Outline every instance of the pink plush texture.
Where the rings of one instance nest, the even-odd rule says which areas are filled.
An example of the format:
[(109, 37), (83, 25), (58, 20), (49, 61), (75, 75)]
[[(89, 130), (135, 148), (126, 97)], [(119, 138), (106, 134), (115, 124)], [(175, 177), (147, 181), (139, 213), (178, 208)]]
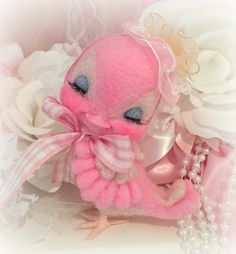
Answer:
[(100, 109), (115, 109), (121, 105), (125, 105), (127, 101), (135, 100), (149, 91), (152, 91), (157, 85), (157, 75), (158, 67), (157, 62), (153, 55), (150, 48), (145, 45), (138, 44), (134, 39), (127, 35), (115, 35), (99, 41), (95, 44), (95, 52), (97, 77), (98, 86), (95, 87), (96, 106)]
[(90, 148), (89, 143), (83, 140), (80, 143), (80, 145), (75, 147), (75, 149), (77, 156), (81, 156), (83, 158), (90, 158), (91, 156)]
[[(125, 210), (132, 207), (140, 210), (143, 214), (159, 218), (168, 219), (179, 219), (195, 210), (199, 204), (199, 196), (193, 189), (190, 181), (179, 180), (184, 188), (184, 193), (178, 195), (178, 190), (175, 186), (176, 181), (172, 186), (173, 188), (166, 191), (166, 197), (162, 195), (164, 193), (160, 189), (149, 177), (147, 173), (143, 168), (141, 164), (137, 162), (136, 166), (137, 168), (137, 173), (136, 177), (122, 184), (117, 183), (114, 179), (105, 180), (100, 173), (99, 169), (95, 167), (91, 169), (90, 163), (87, 163), (87, 171), (86, 168), (86, 159), (91, 162), (92, 154), (90, 150), (91, 156), (89, 160), (86, 152), (87, 159), (82, 157), (83, 152), (81, 148), (76, 148), (78, 159), (75, 159), (72, 163), (72, 169), (76, 177), (77, 186), (80, 188), (81, 196), (84, 200), (93, 202), (99, 209), (112, 208), (116, 208), (120, 210)], [(173, 204), (167, 205), (163, 205), (163, 199), (173, 197), (177, 195), (179, 197), (174, 199)], [(84, 147), (84, 143), (76, 145)], [(79, 169), (83, 167), (83, 171)]]
[(189, 214), (199, 207), (199, 203), (200, 199), (199, 195), (193, 189), (192, 183), (187, 180), (184, 181), (185, 187), (185, 195), (174, 204), (170, 206), (165, 206), (161, 205), (160, 195), (158, 192), (156, 185), (152, 182), (150, 180), (145, 173), (141, 173), (138, 180), (139, 185), (143, 192), (143, 198), (140, 203), (138, 203), (137, 207), (142, 210), (146, 211), (151, 216), (166, 219), (179, 219)]
[[(83, 112), (102, 116), (104, 119), (108, 118), (113, 133), (120, 134), (130, 135), (131, 138), (136, 139), (140, 138), (146, 128), (146, 124), (138, 126), (123, 120), (122, 114), (127, 110), (139, 99), (140, 99), (148, 93), (158, 93), (157, 89), (157, 79), (158, 67), (157, 62), (151, 50), (148, 46), (139, 43), (134, 39), (127, 35), (120, 35), (118, 34), (98, 40), (85, 50), (69, 71), (66, 77), (64, 85), (61, 92), (61, 102), (73, 112), (79, 116)], [(88, 94), (85, 98), (71, 88), (67, 81), (73, 81), (77, 75), (85, 72), (92, 83)], [(148, 120), (151, 116), (156, 105), (152, 105), (152, 110), (145, 115), (143, 119)], [(86, 60), (86, 67), (80, 63)]]
[(100, 177), (99, 174), (99, 173), (96, 168), (92, 168), (94, 169), (91, 169), (80, 174), (79, 175), (78, 173), (79, 177), (77, 177), (76, 182), (77, 186), (81, 189), (83, 189), (90, 188), (92, 184), (94, 184), (95, 181)]
[[(72, 66), (66, 77), (64, 85), (61, 91), (61, 102), (76, 115), (81, 122), (85, 123), (87, 130), (98, 135), (111, 134), (128, 135), (133, 143), (138, 140), (144, 135), (150, 119), (153, 114), (159, 98), (160, 94), (157, 88), (158, 74), (158, 65), (155, 56), (148, 46), (140, 43), (129, 35), (117, 34), (99, 40), (89, 46)], [(108, 180), (104, 179), (96, 165), (94, 156), (90, 150), (89, 143), (86, 139), (76, 144), (76, 157), (72, 163), (72, 170), (76, 178), (76, 185), (80, 190), (82, 198), (87, 201), (92, 201), (99, 209), (114, 208), (125, 210), (132, 207), (140, 210), (143, 214), (160, 218), (177, 219), (186, 215), (194, 211), (198, 206), (199, 196), (192, 188), (191, 183), (187, 181), (181, 182), (184, 189), (184, 194), (179, 193), (179, 197), (170, 205), (163, 205), (163, 191), (150, 178), (139, 161), (135, 161), (136, 173), (135, 177), (123, 183), (119, 183), (113, 178)], [(87, 75), (89, 82), (89, 90), (87, 94), (83, 96), (72, 88), (68, 82), (74, 82), (76, 77), (81, 74)], [(144, 107), (143, 114), (143, 124), (136, 124), (125, 119), (122, 114), (130, 108), (139, 106)], [(156, 98), (152, 103), (142, 104), (145, 96), (151, 95)], [(174, 187), (166, 191), (166, 195), (174, 198), (174, 192), (179, 190)]]
[(88, 169), (91, 169), (95, 167), (95, 162), (93, 157), (89, 158), (88, 158), (84, 157), (86, 158), (81, 158), (73, 160), (72, 163), (72, 170), (74, 174), (81, 173), (85, 171), (88, 171)]
[(116, 186), (115, 182), (110, 182), (101, 194), (96, 201), (96, 204), (98, 208), (109, 208), (113, 203), (116, 197), (117, 189), (117, 184)]
[[(171, 219), (178, 219), (190, 213), (198, 207), (199, 203), (199, 195), (193, 191), (191, 181), (183, 181), (185, 188), (185, 195), (171, 206), (164, 206), (161, 201), (161, 195), (157, 187), (141, 168), (137, 177), (129, 182), (122, 184), (117, 184), (114, 180), (106, 181), (99, 173), (98, 169), (93, 169), (77, 174), (77, 185), (81, 190), (81, 195), (84, 200), (89, 201), (93, 201), (98, 208), (105, 208), (114, 207), (123, 210), (132, 207), (140, 209), (144, 214), (158, 218)], [(172, 193), (179, 190), (173, 189)], [(94, 172), (97, 170), (97, 173)]]

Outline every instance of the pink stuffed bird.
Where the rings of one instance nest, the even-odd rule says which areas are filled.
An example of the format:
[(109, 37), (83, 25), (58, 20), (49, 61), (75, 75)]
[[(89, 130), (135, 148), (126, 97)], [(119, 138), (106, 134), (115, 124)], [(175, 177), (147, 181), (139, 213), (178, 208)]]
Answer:
[[(84, 201), (92, 201), (101, 213), (100, 217), (95, 221), (82, 224), (80, 228), (94, 228), (88, 237), (91, 238), (111, 224), (106, 216), (123, 215), (142, 215), (165, 219), (178, 219), (194, 211), (198, 206), (199, 195), (193, 190), (191, 182), (186, 180), (177, 180), (167, 187), (159, 186), (150, 178), (142, 164), (142, 154), (136, 144), (145, 134), (148, 126), (158, 104), (159, 98), (164, 97), (168, 102), (173, 104), (175, 100), (165, 88), (160, 91), (158, 83), (164, 79), (158, 75), (164, 75), (163, 70), (168, 66), (163, 66), (161, 61), (157, 61), (156, 57), (149, 46), (126, 34), (117, 34), (97, 41), (89, 46), (72, 66), (66, 76), (64, 85), (61, 91), (61, 103), (78, 118), (83, 133), (91, 133), (99, 137), (107, 135), (112, 139), (118, 136), (128, 136), (131, 144), (131, 151), (126, 151), (127, 147), (123, 144), (119, 147), (109, 143), (110, 139), (103, 140), (103, 146), (109, 146), (105, 151), (102, 146), (98, 154), (99, 144), (94, 144), (94, 138), (85, 135), (76, 145), (75, 151), (76, 155), (71, 164), (72, 173), (76, 179), (75, 183), (79, 190)], [(165, 44), (161, 41), (160, 57), (165, 57), (164, 62), (173, 62), (173, 57)], [(119, 155), (128, 161), (123, 160), (124, 169), (109, 164), (109, 159), (119, 164)], [(130, 153), (134, 157), (130, 160)], [(119, 221), (112, 222), (119, 223)]]
[[(126, 216), (135, 215), (148, 216), (165, 219), (179, 219), (193, 212), (199, 205), (199, 196), (193, 187), (191, 181), (176, 178), (158, 179), (157, 175), (153, 176), (144, 164), (145, 155), (150, 152), (159, 154), (160, 150), (148, 147), (143, 155), (138, 142), (145, 137), (151, 122), (157, 112), (157, 108), (161, 100), (173, 106), (177, 101), (177, 97), (172, 91), (175, 85), (175, 59), (174, 55), (166, 43), (161, 38), (156, 38), (152, 41), (146, 41), (143, 37), (126, 34), (116, 34), (96, 41), (86, 48), (69, 70), (65, 78), (64, 85), (61, 90), (60, 102), (51, 97), (44, 99), (43, 110), (48, 116), (67, 126), (66, 131), (42, 137), (31, 145), (11, 169), (0, 190), (0, 205), (4, 204), (12, 193), (18, 189), (37, 170), (49, 159), (61, 151), (67, 149), (64, 154), (57, 162), (53, 171), (52, 180), (62, 182), (71, 182), (77, 186), (83, 200), (92, 202), (101, 214), (96, 220), (81, 224), (79, 228), (93, 228), (88, 238), (92, 238), (111, 224), (116, 224), (124, 221), (114, 220), (109, 221), (108, 216), (116, 217), (122, 215)], [(162, 165), (170, 154), (170, 152), (156, 162)]]

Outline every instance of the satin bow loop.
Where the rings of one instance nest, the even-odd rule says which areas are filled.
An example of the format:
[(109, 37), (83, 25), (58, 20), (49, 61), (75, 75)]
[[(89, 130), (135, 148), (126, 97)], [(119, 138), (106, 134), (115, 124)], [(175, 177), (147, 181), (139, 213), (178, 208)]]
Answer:
[(76, 116), (69, 110), (57, 101), (55, 98), (51, 97), (46, 97), (43, 102), (42, 109), (45, 114), (50, 118), (51, 118), (56, 121), (61, 123), (70, 130), (73, 131), (80, 131), (79, 122)]

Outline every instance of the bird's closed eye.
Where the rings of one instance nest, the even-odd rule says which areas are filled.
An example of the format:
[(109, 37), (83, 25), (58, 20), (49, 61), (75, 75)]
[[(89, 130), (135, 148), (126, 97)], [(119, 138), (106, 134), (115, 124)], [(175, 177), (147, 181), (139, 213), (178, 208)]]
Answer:
[(75, 78), (74, 82), (72, 82), (68, 81), (72, 88), (77, 91), (81, 93), (83, 95), (87, 94), (89, 90), (89, 82), (87, 76), (86, 76), (82, 74)]
[(124, 115), (123, 115), (126, 120), (131, 121), (137, 124), (141, 124), (141, 120), (142, 116), (143, 113), (141, 108), (139, 107), (135, 107), (131, 108), (124, 113)]

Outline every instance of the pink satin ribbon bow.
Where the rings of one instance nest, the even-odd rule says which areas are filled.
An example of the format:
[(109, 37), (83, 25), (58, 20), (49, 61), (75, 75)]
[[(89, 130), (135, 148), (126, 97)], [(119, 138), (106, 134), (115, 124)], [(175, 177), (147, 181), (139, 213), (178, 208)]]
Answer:
[(82, 130), (82, 124), (76, 116), (76, 115), (69, 110), (52, 97), (47, 97), (43, 102), (43, 111), (51, 118), (61, 123), (67, 127), (68, 132), (65, 132), (49, 135), (39, 139), (26, 149), (25, 153), (20, 158), (9, 172), (0, 189), (0, 207), (4, 204), (14, 192), (16, 192), (33, 174), (39, 168), (52, 157), (65, 149), (69, 149), (56, 163), (53, 173), (52, 180), (61, 182), (63, 181), (74, 182), (74, 177), (70, 167), (70, 162), (74, 155), (74, 145), (76, 144), (85, 138), (87, 138), (93, 153), (102, 163), (114, 171), (122, 173), (127, 172), (133, 167), (134, 159), (134, 154), (132, 150), (131, 143), (129, 136), (112, 134), (99, 136), (89, 132), (89, 130), (85, 131)]

